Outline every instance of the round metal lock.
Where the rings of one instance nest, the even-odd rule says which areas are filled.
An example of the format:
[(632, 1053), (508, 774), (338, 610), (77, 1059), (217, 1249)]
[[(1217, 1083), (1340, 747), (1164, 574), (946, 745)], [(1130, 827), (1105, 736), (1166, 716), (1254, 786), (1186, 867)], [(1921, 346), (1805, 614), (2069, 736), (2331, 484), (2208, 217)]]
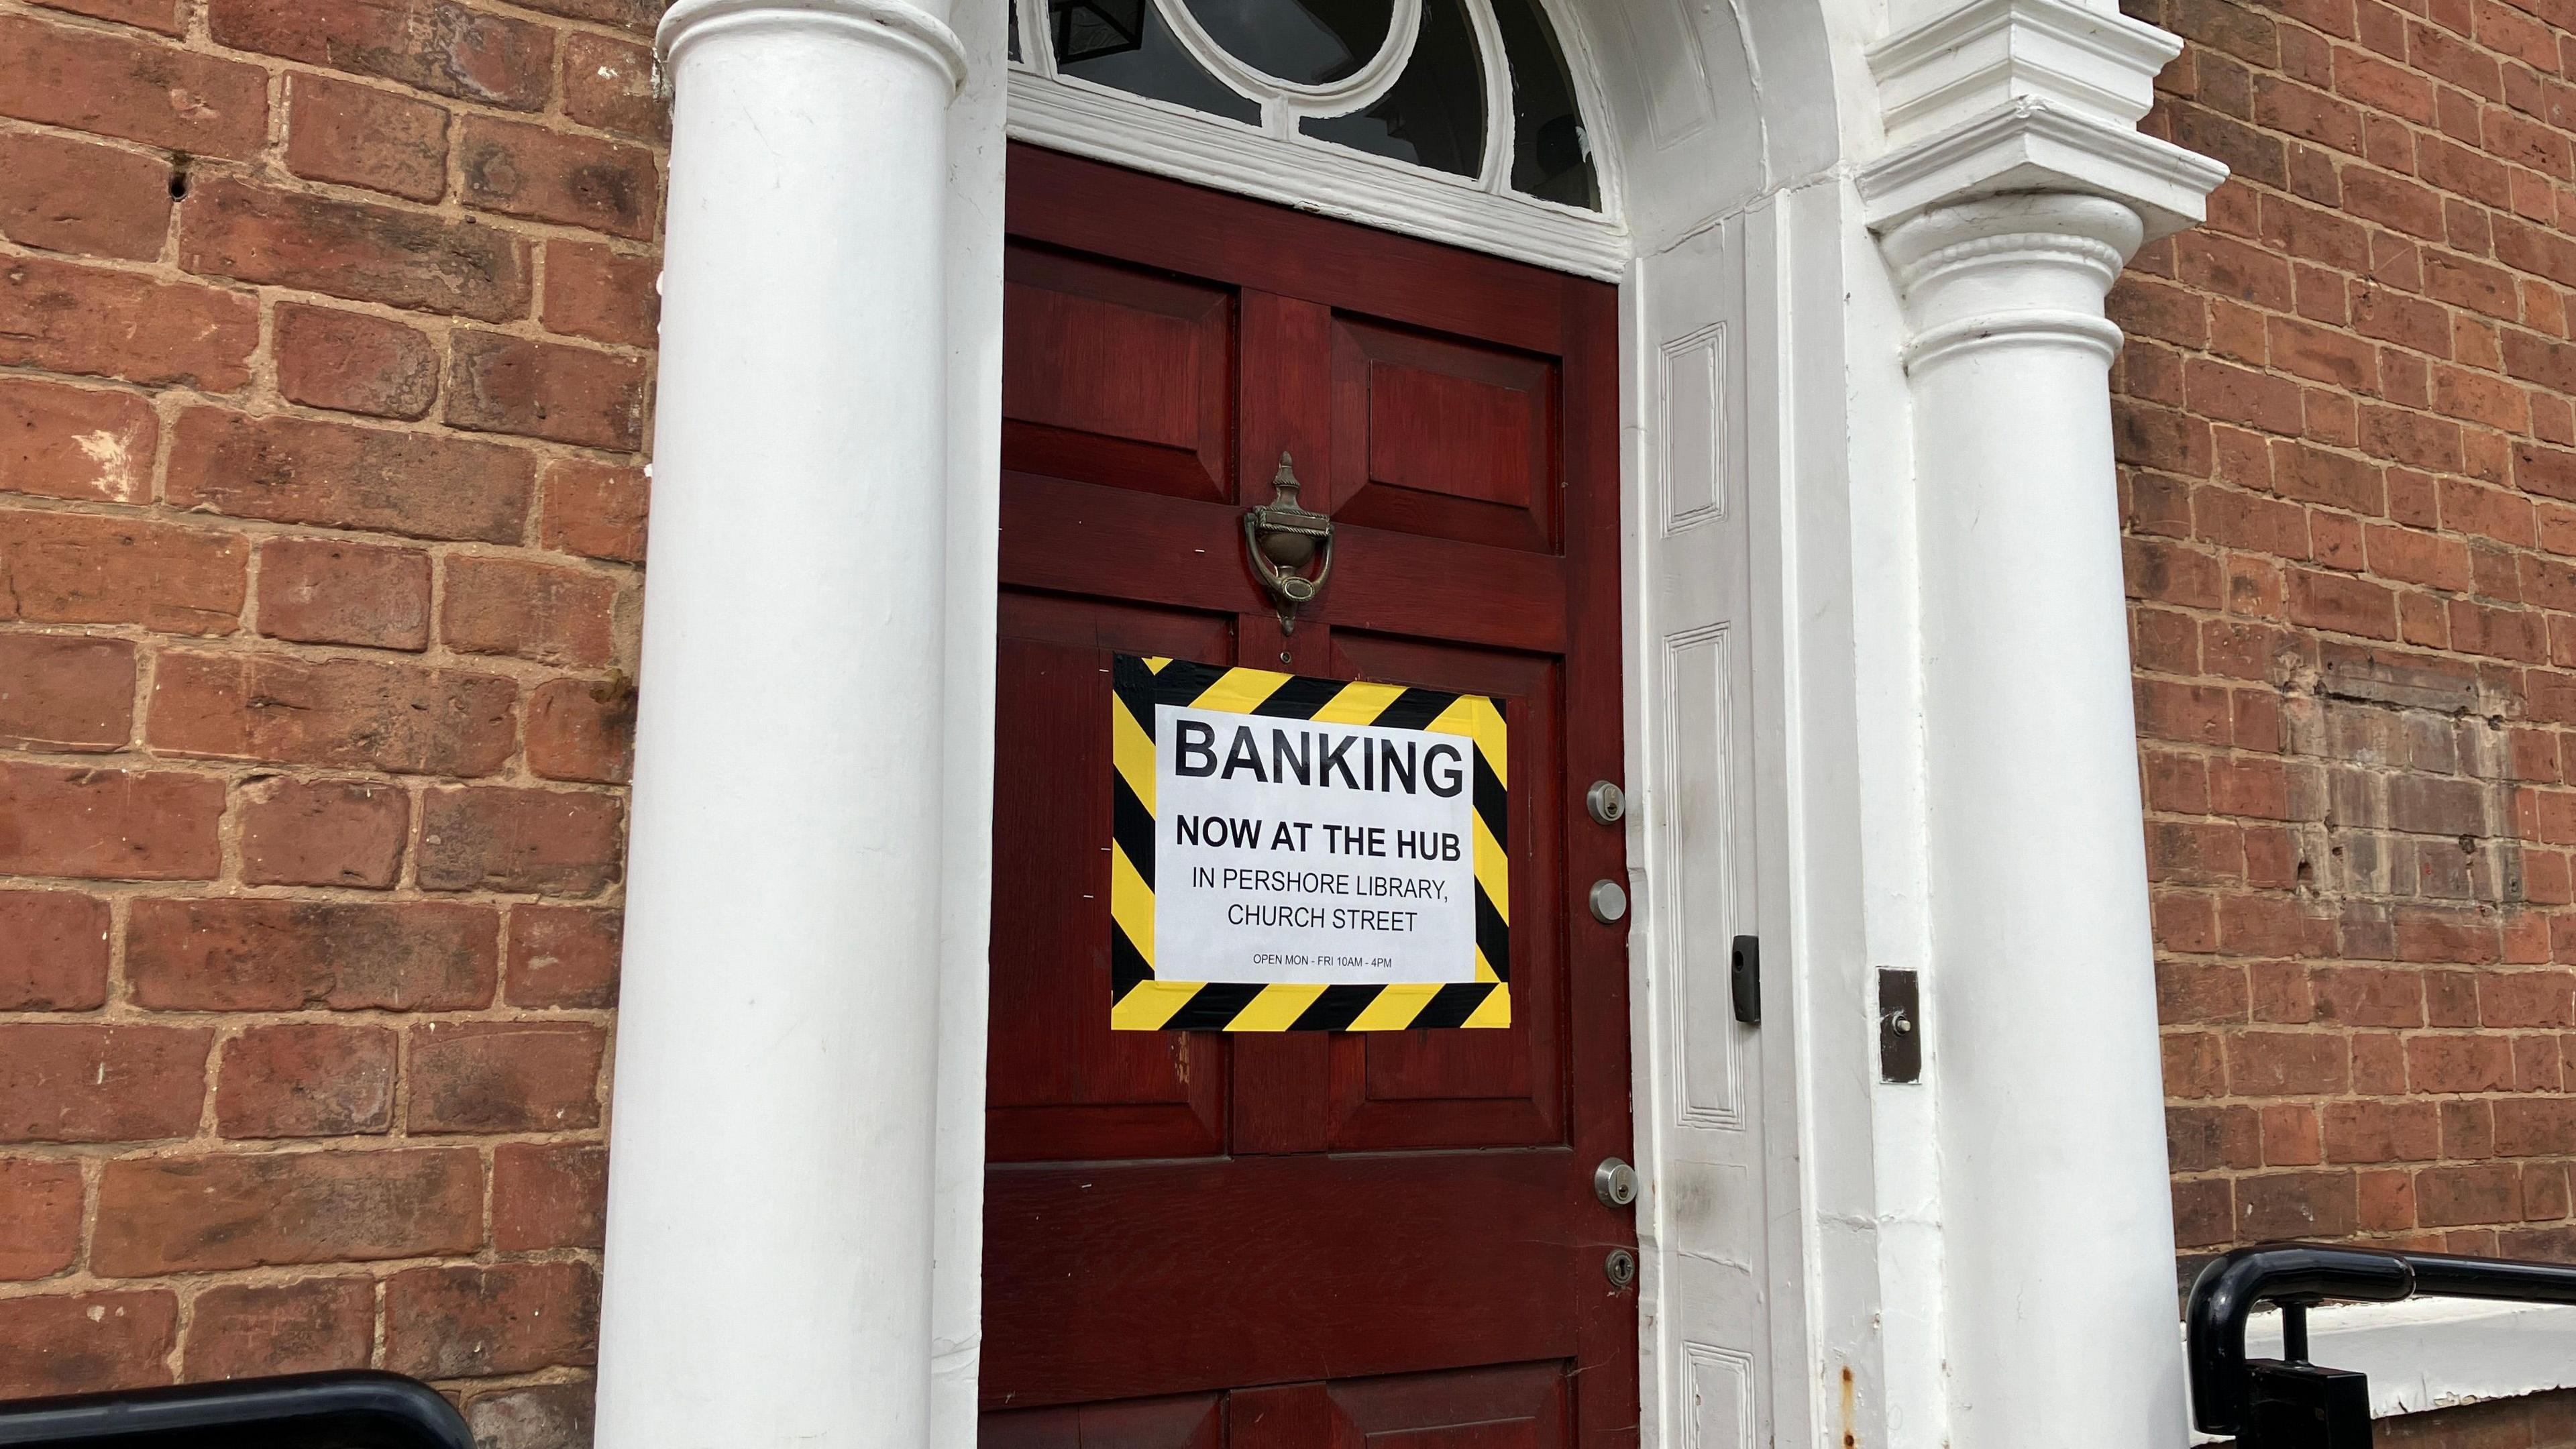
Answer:
[(1605, 1276), (1614, 1289), (1624, 1291), (1632, 1287), (1636, 1280), (1638, 1268), (1636, 1257), (1626, 1249), (1618, 1249), (1608, 1253), (1604, 1266)]
[(1623, 887), (1613, 880), (1604, 879), (1594, 882), (1588, 895), (1589, 910), (1595, 919), (1605, 924), (1614, 923), (1624, 918), (1628, 909), (1628, 899)]
[(1593, 1184), (1596, 1195), (1605, 1206), (1620, 1207), (1633, 1203), (1638, 1196), (1639, 1182), (1635, 1169), (1624, 1160), (1614, 1156), (1603, 1160), (1596, 1168)]
[(1615, 823), (1623, 818), (1625, 809), (1624, 793), (1618, 785), (1608, 780), (1600, 780), (1593, 783), (1586, 792), (1585, 801), (1587, 812), (1596, 822), (1606, 825)]

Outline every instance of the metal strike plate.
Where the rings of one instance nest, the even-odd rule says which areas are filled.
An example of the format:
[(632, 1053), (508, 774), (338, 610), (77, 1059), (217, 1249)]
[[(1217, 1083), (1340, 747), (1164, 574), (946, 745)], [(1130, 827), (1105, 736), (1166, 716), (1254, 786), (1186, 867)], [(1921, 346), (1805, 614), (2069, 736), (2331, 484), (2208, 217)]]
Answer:
[(1625, 806), (1624, 793), (1620, 786), (1608, 780), (1597, 780), (1586, 791), (1585, 801), (1587, 812), (1595, 822), (1606, 825), (1613, 824), (1624, 818)]
[(1605, 1159), (1597, 1166), (1593, 1178), (1593, 1185), (1597, 1198), (1606, 1206), (1615, 1208), (1632, 1204), (1638, 1197), (1639, 1181), (1635, 1168), (1622, 1159), (1614, 1156)]
[(1740, 935), (1733, 938), (1730, 975), (1733, 1015), (1739, 1023), (1758, 1026), (1762, 1018), (1759, 938), (1751, 935)]
[(1922, 1033), (1918, 973), (1913, 970), (1881, 967), (1878, 971), (1878, 1017), (1882, 1080), (1891, 1083), (1912, 1083), (1920, 1081), (1922, 1062)]

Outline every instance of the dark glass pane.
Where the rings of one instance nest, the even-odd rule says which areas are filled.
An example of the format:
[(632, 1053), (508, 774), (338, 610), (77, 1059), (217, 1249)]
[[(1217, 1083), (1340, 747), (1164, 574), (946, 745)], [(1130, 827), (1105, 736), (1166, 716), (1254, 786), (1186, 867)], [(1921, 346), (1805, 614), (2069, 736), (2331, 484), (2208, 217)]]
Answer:
[(1183, 0), (1208, 34), (1237, 59), (1268, 75), (1291, 83), (1317, 85), (1348, 78), (1380, 51), (1388, 35), (1393, 0)]
[(1493, 0), (1513, 89), (1514, 143), (1510, 181), (1514, 190), (1548, 200), (1598, 210), (1600, 202), (1589, 137), (1577, 105), (1568, 67), (1553, 28), (1534, 0)]
[(1215, 80), (1183, 49), (1149, 0), (1049, 0), (1048, 11), (1058, 73), (1250, 124), (1259, 123), (1259, 105)]
[(1010, 61), (1019, 61), (1023, 58), (1020, 40), (1019, 15), (1019, 7), (1015, 2), (1007, 5), (1008, 22), (1007, 37), (1007, 56)]
[(1304, 119), (1300, 128), (1309, 136), (1441, 171), (1472, 177), (1480, 171), (1484, 141), (1484, 80), (1472, 29), (1460, 0), (1425, 0), (1420, 32), (1405, 71), (1390, 90), (1366, 110), (1345, 116)]

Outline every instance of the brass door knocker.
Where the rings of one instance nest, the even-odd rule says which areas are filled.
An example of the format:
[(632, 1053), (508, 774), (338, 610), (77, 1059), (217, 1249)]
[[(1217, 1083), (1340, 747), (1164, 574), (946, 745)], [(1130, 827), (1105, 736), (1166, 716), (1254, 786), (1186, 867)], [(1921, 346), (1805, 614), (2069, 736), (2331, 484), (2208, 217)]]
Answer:
[[(1242, 521), (1253, 570), (1275, 602), (1284, 632), (1293, 632), (1296, 611), (1316, 597), (1330, 575), (1333, 523), (1328, 515), (1303, 508), (1290, 454), (1284, 451), (1272, 482), (1274, 497), (1270, 503), (1247, 509)], [(1303, 571), (1311, 561), (1318, 565), (1310, 578)]]

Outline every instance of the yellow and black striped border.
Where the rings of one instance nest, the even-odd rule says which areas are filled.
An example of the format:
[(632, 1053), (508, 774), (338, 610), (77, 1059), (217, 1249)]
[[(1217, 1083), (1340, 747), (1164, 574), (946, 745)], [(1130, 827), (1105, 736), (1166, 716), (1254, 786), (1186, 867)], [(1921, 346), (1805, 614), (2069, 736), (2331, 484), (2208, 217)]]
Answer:
[[(1508, 978), (1507, 736), (1503, 715), (1490, 697), (1121, 655), (1113, 657), (1111, 902), (1112, 1026), (1116, 1030), (1364, 1031), (1446, 1027), (1498, 1028), (1510, 1025)], [(1407, 728), (1463, 736), (1473, 741), (1473, 866), (1477, 884), (1475, 981), (1454, 983), (1322, 984), (1200, 983), (1157, 979), (1154, 962), (1156, 797), (1155, 726), (1157, 704), (1289, 719)]]

